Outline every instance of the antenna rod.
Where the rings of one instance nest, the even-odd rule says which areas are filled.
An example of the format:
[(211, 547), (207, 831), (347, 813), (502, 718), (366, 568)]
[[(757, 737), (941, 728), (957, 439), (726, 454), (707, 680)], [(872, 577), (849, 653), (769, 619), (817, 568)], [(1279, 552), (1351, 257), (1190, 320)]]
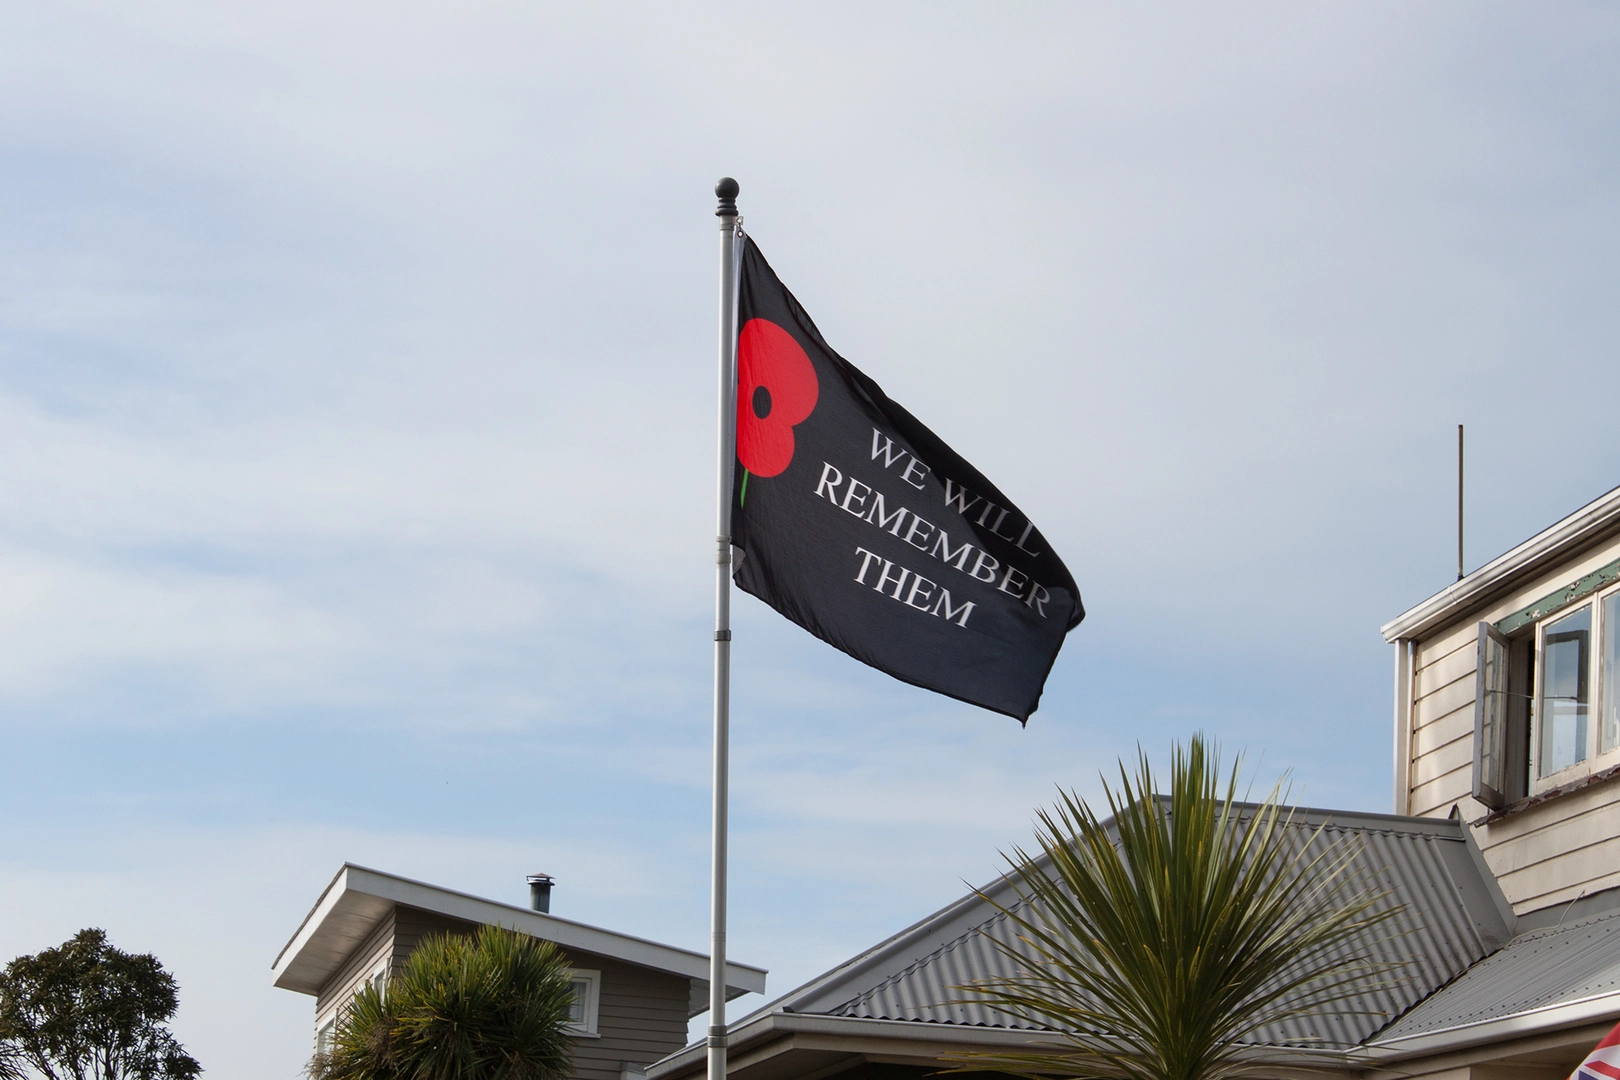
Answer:
[(1459, 423), (1457, 431), (1457, 565), (1457, 580), (1461, 581), (1464, 576), (1464, 426)]

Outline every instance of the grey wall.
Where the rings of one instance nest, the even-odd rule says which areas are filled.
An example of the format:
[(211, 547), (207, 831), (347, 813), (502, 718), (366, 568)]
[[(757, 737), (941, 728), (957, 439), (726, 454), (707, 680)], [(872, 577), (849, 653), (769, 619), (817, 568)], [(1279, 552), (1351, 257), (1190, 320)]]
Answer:
[[(688, 979), (590, 953), (563, 950), (571, 967), (601, 972), (597, 1037), (582, 1036), (574, 1038), (576, 1080), (617, 1080), (625, 1066), (638, 1070), (685, 1045), (690, 987)], [(317, 1030), (332, 1008), (347, 1000), (386, 958), (392, 974), (397, 972), (424, 937), (437, 933), (472, 934), (477, 924), (399, 904), (320, 991), (316, 1006)]]

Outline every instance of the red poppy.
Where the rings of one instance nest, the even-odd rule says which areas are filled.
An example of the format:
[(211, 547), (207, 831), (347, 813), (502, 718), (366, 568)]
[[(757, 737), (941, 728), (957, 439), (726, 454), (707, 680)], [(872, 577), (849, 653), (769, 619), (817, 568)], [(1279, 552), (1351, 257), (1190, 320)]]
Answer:
[(820, 392), (813, 364), (797, 341), (785, 329), (765, 319), (753, 318), (744, 325), (739, 336), (737, 402), (737, 455), (749, 473), (762, 477), (774, 477), (787, 469), (794, 452), (794, 426), (804, 421), (814, 409)]

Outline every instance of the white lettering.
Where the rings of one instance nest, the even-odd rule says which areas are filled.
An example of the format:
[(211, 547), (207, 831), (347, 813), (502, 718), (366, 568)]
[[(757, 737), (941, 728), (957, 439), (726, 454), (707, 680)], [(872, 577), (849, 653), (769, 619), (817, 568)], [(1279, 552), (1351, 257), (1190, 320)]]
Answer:
[[(921, 550), (926, 551), (928, 538), (934, 528), (933, 524), (913, 514), (911, 526), (903, 538), (906, 542)], [(919, 535), (922, 542), (917, 542)]]
[(881, 557), (863, 548), (857, 547), (857, 553), (864, 556), (861, 568), (854, 580), (860, 584), (864, 584), (864, 577), (871, 563), (881, 559)]
[(945, 502), (948, 507), (954, 502), (958, 513), (965, 516), (971, 507), (981, 500), (976, 496), (968, 498), (973, 494), (964, 487), (956, 487), (951, 479), (945, 478)]
[[(1023, 600), (1024, 586), (1029, 583), (1029, 577), (1014, 567), (1008, 564), (1001, 582), (997, 587), (999, 591)], [(1015, 584), (1014, 578), (1018, 579)], [(1010, 583), (1013, 587), (1009, 588)]]
[[(849, 484), (840, 508), (857, 517), (863, 516), (865, 509), (865, 494), (857, 495), (857, 488), (864, 489), (866, 493), (871, 493), (871, 488), (850, 476)], [(858, 497), (859, 501), (858, 508), (851, 510), (851, 502)]]
[(1026, 525), (1018, 540), (1014, 542), (1017, 547), (1034, 557), (1038, 557), (1042, 553), (1033, 551), (1024, 546), (1024, 541), (1028, 539), (1034, 527), (1032, 522), (1026, 522)]
[[(829, 500), (837, 505), (836, 487), (843, 482), (843, 476), (837, 469), (824, 461), (824, 468), (815, 490), (814, 495), (819, 498), (825, 490)], [(829, 481), (829, 474), (834, 478)]]
[(940, 588), (937, 600), (931, 613), (965, 628), (969, 617), (976, 604), (971, 601), (966, 601), (958, 607), (953, 607), (951, 603), (951, 595), (947, 589)]
[[(996, 572), (1000, 566), (999, 560), (996, 559), (987, 552), (980, 550), (979, 556), (970, 572), (971, 576), (982, 581), (993, 583), (996, 578)], [(985, 573), (981, 574), (982, 569)]]
[[(886, 591), (886, 585), (892, 582), (896, 587), (892, 598), (899, 600), (907, 578), (912, 572), (908, 569), (897, 565), (885, 559), (883, 569), (874, 589), (885, 595), (889, 595)], [(893, 569), (900, 569), (899, 577), (892, 577), (889, 572)]]
[(897, 537), (905, 515), (909, 512), (905, 507), (899, 507), (892, 516), (887, 514), (885, 501), (882, 493), (873, 491), (873, 505), (871, 510), (864, 519)]
[(1030, 594), (1025, 603), (1038, 613), (1043, 618), (1047, 617), (1044, 608), (1046, 603), (1050, 598), (1050, 594), (1042, 585), (1034, 584), (1031, 589)]
[(919, 490), (923, 489), (925, 485), (924, 479), (928, 471), (927, 467), (922, 465), (914, 455), (900, 475), (901, 479)]
[[(928, 601), (932, 598), (933, 589), (937, 587), (936, 584), (917, 573), (912, 579), (912, 585), (904, 601), (909, 606), (921, 611), (929, 611)], [(923, 600), (920, 604), (914, 601), (919, 599)]]
[(948, 534), (941, 528), (936, 534), (935, 542), (930, 554), (945, 563), (954, 565), (957, 570), (965, 570), (965, 564), (968, 557), (975, 549), (971, 543), (965, 542), (954, 552), (950, 549)]
[(877, 460), (880, 454), (884, 455), (884, 468), (892, 467), (895, 461), (908, 456), (908, 452), (900, 447), (896, 447), (890, 437), (885, 435), (878, 429), (874, 427), (873, 432), (873, 439), (872, 460)]
[(999, 528), (1010, 512), (1006, 509), (1002, 509), (1000, 515), (996, 520), (994, 524), (989, 526), (991, 532), (996, 535), (1004, 539), (1011, 541), (1013, 537), (999, 533)]

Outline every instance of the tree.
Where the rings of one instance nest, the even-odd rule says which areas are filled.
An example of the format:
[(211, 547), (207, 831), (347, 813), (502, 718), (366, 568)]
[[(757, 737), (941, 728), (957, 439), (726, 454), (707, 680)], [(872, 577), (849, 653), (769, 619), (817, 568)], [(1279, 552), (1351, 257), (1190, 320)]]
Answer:
[(368, 985), (356, 994), (336, 1027), (331, 1052), (317, 1057), (309, 1070), (313, 1080), (564, 1080), (570, 1071), (572, 1046), (568, 1026), (575, 993), (566, 960), (552, 943), (486, 924), (473, 938), (449, 934), (424, 939), (396, 976), (381, 990)]
[(1259, 806), (1238, 805), (1239, 766), (1234, 766), (1223, 788), (1218, 756), (1199, 735), (1173, 751), (1169, 797), (1159, 795), (1145, 754), (1133, 781), (1120, 762), (1121, 793), (1104, 788), (1115, 832), (1072, 792), (1063, 794), (1055, 811), (1038, 813), (1038, 857), (1018, 848), (1007, 859), (1019, 901), (1000, 908), (1018, 930), (1019, 947), (995, 943), (1014, 973), (961, 987), (1000, 1010), (1058, 1033), (1049, 1052), (956, 1055), (958, 1071), (992, 1068), (1028, 1077), (1056, 1075), (1131, 1080), (1225, 1080), (1253, 1067), (1252, 1044), (1262, 1028), (1389, 985), (1390, 965), (1372, 963), (1357, 955), (1354, 942), (1399, 912), (1356, 866), (1360, 843), (1327, 839), (1319, 826), (1303, 844), (1279, 783)]
[(152, 954), (130, 955), (108, 945), (104, 930), (86, 928), (59, 947), (12, 960), (0, 976), (0, 1076), (9, 1080), (35, 1075), (53, 1080), (190, 1080), (201, 1073), (201, 1066), (184, 1051), (165, 1025), (178, 1008), (177, 983)]

